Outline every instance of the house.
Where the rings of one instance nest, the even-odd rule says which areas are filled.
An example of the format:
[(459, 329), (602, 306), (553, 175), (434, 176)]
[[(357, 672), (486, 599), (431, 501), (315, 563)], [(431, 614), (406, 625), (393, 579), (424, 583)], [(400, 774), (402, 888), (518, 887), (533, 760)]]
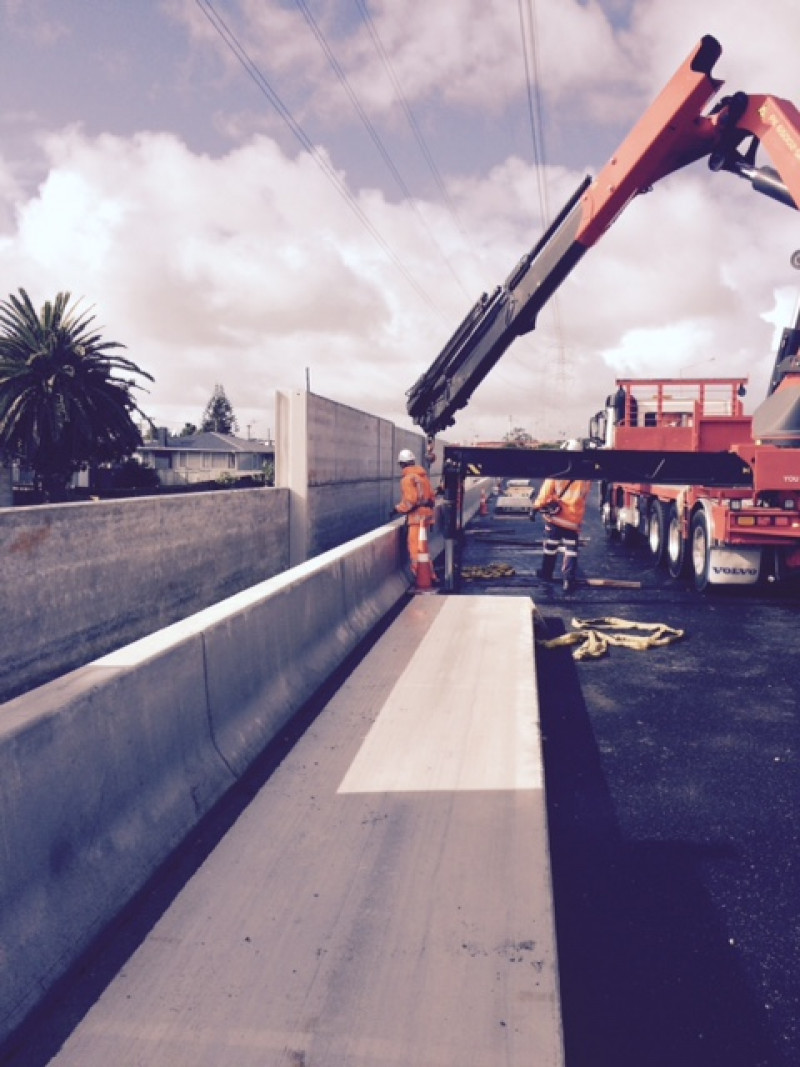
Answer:
[(184, 485), (262, 475), (266, 464), (274, 465), (274, 443), (242, 438), (236, 436), (214, 432), (201, 432), (187, 437), (171, 437), (165, 428), (158, 428), (154, 439), (147, 440), (136, 452), (136, 456), (143, 464), (156, 470), (163, 486)]

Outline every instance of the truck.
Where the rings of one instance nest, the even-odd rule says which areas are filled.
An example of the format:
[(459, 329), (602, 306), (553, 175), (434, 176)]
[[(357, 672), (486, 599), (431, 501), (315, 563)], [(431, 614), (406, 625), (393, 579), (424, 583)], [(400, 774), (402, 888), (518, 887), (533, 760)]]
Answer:
[[(744, 413), (743, 402), (748, 383), (744, 378), (619, 379), (605, 406), (590, 422), (588, 444), (605, 449), (681, 451), (712, 454), (720, 449), (742, 456), (754, 474), (747, 484), (725, 486), (609, 480), (601, 482), (600, 503), (603, 525), (609, 537), (629, 543), (644, 539), (654, 566), (666, 568), (675, 580), (690, 575), (698, 592), (717, 585), (751, 585), (761, 581), (781, 581), (800, 574), (800, 438), (792, 427), (775, 423), (761, 429), (767, 436), (753, 437), (753, 418)], [(784, 329), (782, 348), (790, 340), (796, 352), (800, 329)], [(782, 382), (795, 371), (785, 371), (786, 357), (780, 357)], [(798, 382), (792, 382), (791, 391), (797, 394)]]
[[(445, 534), (445, 588), (454, 587), (464, 478), (470, 475), (591, 479), (617, 487), (641, 485), (643, 491), (608, 500), (608, 523), (626, 537), (629, 527), (646, 531), (653, 553), (669, 557), (670, 529), (673, 533), (673, 568), (680, 573), (690, 562), (698, 589), (729, 579), (751, 581), (762, 574), (768, 559), (776, 579), (798, 570), (791, 531), (800, 483), (800, 357), (787, 349), (777, 362), (768, 397), (754, 412), (748, 426), (732, 398), (730, 414), (715, 416), (711, 410), (685, 414), (703, 423), (703, 440), (666, 434), (667, 425), (641, 427), (655, 431), (647, 439), (627, 434), (623, 425), (614, 424), (613, 446), (576, 452), (444, 447)], [(772, 95), (737, 92), (716, 99), (724, 82), (713, 73), (723, 48), (713, 35), (704, 35), (596, 177), (586, 177), (538, 241), (494, 291), (479, 298), (434, 361), (407, 392), (407, 412), (431, 440), (454, 423), (457, 414), (515, 339), (535, 329), (537, 315), (586, 253), (597, 242), (634, 198), (649, 192), (656, 183), (682, 168), (706, 158), (712, 174), (726, 173), (748, 181), (754, 190), (796, 211), (800, 200), (800, 113), (791, 102)], [(671, 485), (687, 491), (679, 497), (651, 487)], [(672, 527), (666, 523), (672, 505), (677, 516)], [(700, 424), (681, 428), (699, 433)], [(771, 162), (759, 160), (762, 148)]]

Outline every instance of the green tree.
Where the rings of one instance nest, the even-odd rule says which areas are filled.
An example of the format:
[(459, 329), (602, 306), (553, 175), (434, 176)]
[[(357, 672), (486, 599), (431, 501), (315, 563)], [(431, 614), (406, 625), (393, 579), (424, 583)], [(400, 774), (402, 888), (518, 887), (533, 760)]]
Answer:
[(194, 436), (198, 431), (196, 425), (187, 421), (177, 436), (181, 438)]
[(205, 409), (200, 426), (201, 432), (216, 432), (224, 434), (231, 434), (238, 431), (238, 424), (231, 404), (227, 397), (222, 384), (216, 384), (212, 395)]
[(533, 446), (534, 440), (532, 436), (528, 431), (521, 427), (515, 427), (504, 435), (503, 441), (504, 447), (527, 448)]
[(47, 301), (38, 314), (24, 288), (0, 303), (0, 446), (33, 470), (36, 481), (48, 500), (61, 499), (74, 472), (91, 464), (118, 461), (132, 454), (142, 441), (134, 416), (145, 417), (132, 395), (132, 389), (141, 387), (131, 375), (154, 378), (117, 352), (122, 344), (103, 340), (93, 325), (94, 316), (71, 305), (69, 292), (59, 292), (53, 302)]

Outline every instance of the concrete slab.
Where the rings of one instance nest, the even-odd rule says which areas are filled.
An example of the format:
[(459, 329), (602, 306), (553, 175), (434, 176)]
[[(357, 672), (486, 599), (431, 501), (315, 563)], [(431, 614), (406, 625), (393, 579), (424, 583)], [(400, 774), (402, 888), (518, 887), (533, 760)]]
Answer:
[(308, 1065), (365, 1067), (561, 1065), (563, 1053), (534, 671), (531, 604), (519, 597), (413, 599), (347, 681), (134, 954), (53, 1061), (57, 1067), (147, 1063), (149, 1067)]

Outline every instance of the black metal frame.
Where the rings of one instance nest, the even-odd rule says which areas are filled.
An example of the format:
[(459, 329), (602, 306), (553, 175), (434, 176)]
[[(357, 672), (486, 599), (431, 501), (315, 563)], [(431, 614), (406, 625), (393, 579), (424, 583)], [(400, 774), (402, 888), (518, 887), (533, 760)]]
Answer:
[(556, 478), (560, 479), (657, 484), (699, 485), (711, 488), (748, 488), (753, 486), (752, 468), (733, 452), (704, 453), (700, 452), (587, 449), (582, 450), (497, 448), (446, 446), (444, 450), (443, 481), (444, 485), (445, 588), (450, 592), (456, 588), (460, 571), (460, 551), (463, 522), (464, 479), (468, 477)]

